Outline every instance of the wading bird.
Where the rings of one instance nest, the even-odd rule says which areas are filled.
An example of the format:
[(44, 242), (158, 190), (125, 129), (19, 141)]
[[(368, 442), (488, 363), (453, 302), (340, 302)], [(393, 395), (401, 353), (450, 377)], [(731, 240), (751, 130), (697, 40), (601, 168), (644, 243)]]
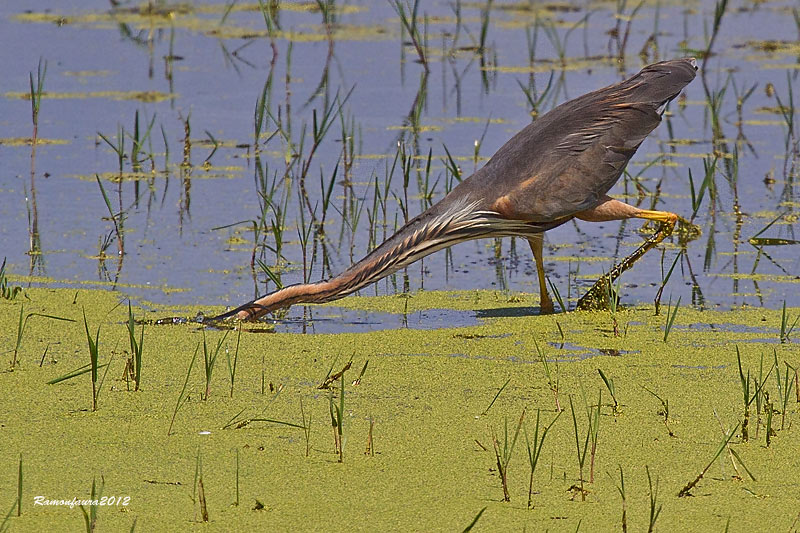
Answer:
[(671, 233), (679, 217), (674, 213), (640, 209), (611, 198), (607, 195), (642, 142), (659, 124), (665, 107), (696, 75), (696, 62), (692, 57), (651, 64), (630, 78), (559, 105), (523, 129), (498, 150), (485, 166), (464, 180), (440, 201), (413, 219), (365, 257), (337, 276), (320, 282), (288, 286), (258, 298), (215, 318), (255, 319), (275, 310), (300, 303), (323, 303), (341, 298), (383, 278), (438, 250), (472, 239), (517, 236), (528, 240), (536, 263), (542, 312), (553, 312), (553, 303), (547, 290), (542, 257), (543, 233), (574, 218), (594, 222), (639, 218), (661, 223), (657, 232), (595, 284), (578, 303), (579, 307), (590, 306), (593, 299), (600, 297), (604, 288), (649, 250)]

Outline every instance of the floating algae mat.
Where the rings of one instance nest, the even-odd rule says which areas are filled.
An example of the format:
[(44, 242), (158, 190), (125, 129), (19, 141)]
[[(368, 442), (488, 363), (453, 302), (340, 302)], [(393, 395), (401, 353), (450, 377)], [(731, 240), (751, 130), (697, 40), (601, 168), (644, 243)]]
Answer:
[[(752, 530), (796, 528), (800, 496), (796, 374), (800, 353), (788, 330), (800, 310), (789, 308), (780, 343), (782, 311), (758, 310), (711, 312), (680, 307), (665, 343), (665, 318), (644, 307), (617, 311), (618, 338), (608, 312), (577, 312), (541, 317), (509, 310), (529, 306), (530, 297), (495, 292), (417, 293), (409, 297), (347, 297), (339, 306), (388, 313), (443, 308), (479, 310), (486, 317), (469, 327), (423, 330), (407, 328), (340, 334), (257, 333), (259, 325), (239, 331), (202, 330), (197, 323), (161, 326), (135, 324), (135, 343), (141, 347), (140, 388), (134, 392), (135, 367), (125, 368), (131, 353), (127, 303), (117, 291), (31, 288), (11, 301), (0, 300), (4, 369), (0, 381), (4, 407), (0, 416), (0, 521), (14, 531), (76, 530), (85, 528), (80, 506), (36, 505), (47, 502), (81, 500), (104, 497), (109, 505), (94, 507), (99, 531), (154, 531), (190, 529), (207, 517), (209, 530), (462, 530), (477, 518), (475, 531), (574, 531), (580, 528), (644, 530), (657, 510), (656, 526), (668, 531)], [(48, 384), (91, 362), (86, 326), (93, 342), (98, 339), (96, 411), (92, 411), (92, 372)], [(135, 321), (147, 323), (176, 309), (133, 307)], [(532, 480), (528, 448), (536, 453), (535, 435), (544, 440)], [(737, 348), (750, 402), (744, 438), (745, 406)], [(564, 410), (543, 438), (543, 431), (556, 417), (556, 400)], [(15, 505), (21, 472), (21, 517)], [(194, 317), (197, 308), (184, 308), (179, 313)], [(506, 478), (509, 501), (505, 503), (502, 478)]]

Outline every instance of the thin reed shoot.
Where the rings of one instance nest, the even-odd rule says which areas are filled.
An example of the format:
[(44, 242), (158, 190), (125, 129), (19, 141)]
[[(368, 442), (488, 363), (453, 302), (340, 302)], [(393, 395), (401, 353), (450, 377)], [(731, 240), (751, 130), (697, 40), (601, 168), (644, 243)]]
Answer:
[(776, 381), (778, 394), (778, 398), (781, 403), (781, 424), (780, 428), (782, 431), (785, 427), (786, 412), (788, 407), (789, 399), (794, 385), (794, 381), (790, 375), (790, 370), (794, 370), (794, 367), (790, 366), (788, 362), (784, 361), (785, 367), (785, 371), (781, 377), (780, 365), (778, 361), (777, 350), (773, 348), (774, 363), (772, 368), (775, 369)]
[[(622, 504), (621, 527), (623, 533), (627, 533), (627, 499), (624, 481), (624, 473), (621, 465), (618, 465), (619, 472), (620, 478), (620, 484), (615, 486), (620, 495), (622, 500)], [(606, 474), (611, 478), (610, 472)]]
[(364, 454), (367, 456), (374, 456), (375, 452), (373, 432), (374, 428), (374, 420), (370, 415), (369, 422), (369, 426), (367, 442)]
[(602, 370), (598, 368), (598, 372), (602, 380), (606, 386), (608, 390), (611, 395), (613, 403), (612, 409), (614, 415), (619, 413), (620, 406), (616, 396), (615, 385), (614, 380), (606, 376), (606, 375)]
[(586, 456), (589, 446), (589, 442), (591, 434), (591, 428), (587, 429), (585, 438), (582, 445), (580, 440), (577, 420), (572, 399), (572, 395), (569, 395), (570, 406), (571, 410), (576, 448), (578, 467), (579, 465), (579, 487), (574, 487), (579, 489), (581, 496), (581, 500), (585, 502), (586, 493), (584, 486), (584, 468)]
[(135, 324), (134, 317), (132, 312), (130, 300), (128, 302), (128, 320), (126, 324), (129, 338), (131, 352), (131, 359), (129, 365), (135, 386), (134, 391), (138, 391), (141, 383), (142, 357), (143, 347), (144, 324), (142, 324), (139, 340), (136, 340), (134, 328)]
[(235, 457), (236, 455), (235, 468), (235, 497), (234, 506), (238, 507), (240, 503), (240, 456), (239, 449), (237, 446)]
[(590, 405), (587, 406), (587, 414), (589, 425), (589, 430), (591, 444), (590, 457), (590, 477), (589, 482), (594, 483), (594, 470), (599, 432), (600, 416), (600, 411), (602, 403), (602, 388), (599, 391), (598, 403), (594, 406)]
[(422, 64), (427, 73), (429, 70), (426, 54), (425, 43), (426, 38), (420, 30), (419, 25), (418, 11), (420, 0), (414, 0), (413, 4), (409, 4), (407, 0), (405, 3), (400, 0), (390, 0), (390, 4), (400, 18), (402, 28), (406, 31), (417, 54), (419, 62)]
[[(556, 411), (560, 413), (562, 410), (559, 399), (559, 371), (558, 362), (555, 360), (555, 371), (551, 372), (550, 366), (546, 358), (537, 341), (533, 339), (537, 351), (544, 370), (549, 389), (550, 389), (554, 397), (556, 407)], [(563, 331), (562, 333), (562, 341), (563, 339)]]
[(489, 413), (488, 412), (494, 404), (500, 395), (506, 387), (509, 383), (510, 383), (511, 379), (510, 377), (499, 389), (487, 407), (482, 414), (485, 416)]
[(37, 144), (38, 136), (39, 115), (41, 107), (41, 99), (44, 92), (43, 88), (47, 69), (47, 61), (44, 61), (40, 58), (38, 63), (35, 81), (33, 73), (29, 73), (31, 112), (33, 128), (32, 143), (33, 147)]
[(671, 296), (670, 298), (665, 322), (663, 342), (666, 343), (668, 340), (669, 335), (671, 331), (680, 306), (681, 301), (681, 297), (679, 297), (674, 308), (672, 308), (671, 303)]
[(775, 410), (774, 407), (774, 403), (771, 401), (766, 393), (764, 393), (764, 398), (763, 403), (767, 418), (766, 420), (765, 435), (765, 444), (768, 449), (771, 445), (771, 441), (772, 437), (776, 435), (773, 429), (772, 423)]
[(646, 387), (642, 386), (643, 389), (650, 394), (660, 401), (662, 408), (658, 414), (663, 416), (663, 422), (667, 430), (670, 437), (674, 437), (676, 436), (669, 425), (669, 400), (661, 398), (660, 396), (651, 390)]
[(201, 519), (204, 523), (209, 521), (209, 515), (207, 506), (204, 482), (202, 460), (202, 455), (198, 447), (196, 458), (195, 473), (193, 487), (192, 501), (199, 505), (199, 509), (195, 509), (195, 513), (199, 510)]
[(546, 277), (547, 282), (555, 298), (557, 303), (558, 303), (562, 313), (568, 312), (568, 308), (564, 301), (562, 296), (557, 286), (551, 281), (549, 277)]
[(17, 506), (17, 502), (16, 500), (9, 510), (5, 515), (0, 523), (0, 533), (7, 533), (10, 529), (10, 521), (14, 510)]
[(689, 177), (692, 211), (692, 215), (688, 221), (693, 222), (698, 213), (707, 190), (711, 198), (711, 203), (710, 208), (713, 208), (716, 198), (716, 187), (714, 179), (718, 159), (715, 155), (714, 160), (704, 159), (704, 177), (698, 188), (696, 187), (691, 169), (689, 169)]
[(613, 333), (615, 337), (620, 337), (620, 331), (617, 316), (620, 299), (621, 277), (618, 277), (613, 286), (610, 280), (606, 280), (603, 286), (605, 290), (606, 304), (610, 314), (612, 322)]
[(495, 453), (496, 462), (498, 473), (500, 477), (503, 491), (503, 499), (507, 502), (511, 501), (508, 486), (508, 469), (519, 434), (527, 411), (523, 410), (514, 433), (513, 437), (509, 437), (508, 424), (507, 416), (504, 420), (504, 432), (502, 446), (493, 430), (492, 432), (492, 441)]
[(233, 398), (234, 389), (238, 359), (238, 358), (242, 329), (240, 326), (238, 330), (237, 337), (236, 346), (234, 352), (233, 360), (231, 360), (230, 353), (226, 348), (227, 361), (228, 365), (228, 370), (230, 381), (230, 398)]
[(777, 101), (779, 109), (787, 127), (787, 134), (785, 138), (786, 150), (788, 151), (791, 143), (795, 136), (795, 124), (794, 119), (795, 113), (795, 109), (793, 97), (793, 82), (790, 74), (787, 70), (788, 101), (785, 105), (776, 91), (774, 95)]
[(202, 345), (203, 349), (205, 385), (205, 392), (202, 398), (205, 402), (209, 398), (210, 392), (211, 381), (217, 358), (222, 346), (226, 339), (229, 331), (226, 331), (222, 338), (217, 343), (213, 351), (210, 350), (208, 346), (205, 333), (205, 329), (203, 329), (203, 341)]
[[(743, 400), (743, 419), (741, 423), (742, 435), (742, 441), (745, 442), (749, 440), (749, 431), (750, 407), (752, 403), (760, 398), (765, 384), (770, 375), (775, 368), (774, 364), (765, 375), (762, 380), (760, 374), (758, 379), (754, 379), (755, 389), (751, 395), (751, 388), (750, 369), (748, 368), (746, 375), (743, 370), (740, 351), (738, 346), (736, 346), (738, 369)], [(762, 369), (763, 367), (763, 355), (762, 357)]]
[(561, 415), (561, 412), (558, 412), (554, 419), (543, 430), (541, 434), (541, 438), (539, 437), (540, 421), (540, 410), (537, 408), (537, 414), (532, 445), (528, 435), (527, 429), (525, 432), (526, 444), (528, 455), (530, 470), (527, 507), (530, 509), (533, 508), (532, 499), (534, 474), (538, 465), (542, 449), (548, 432), (556, 422)]
[(681, 253), (677, 254), (672, 263), (665, 276), (663, 266), (663, 254), (662, 257), (662, 263), (661, 268), (662, 280), (658, 290), (654, 299), (655, 315), (657, 317), (660, 313), (661, 298), (665, 287), (671, 277), (674, 270), (678, 262), (681, 257)]
[(98, 370), (102, 367), (99, 363), (99, 340), (100, 326), (98, 326), (93, 340), (90, 333), (87, 318), (86, 319), (85, 309), (83, 313), (85, 330), (90, 359), (90, 365), (92, 388), (92, 411), (96, 411), (99, 395), (110, 365), (110, 361), (105, 365), (105, 370), (101, 380), (98, 383)]
[[(88, 512), (82, 503), (80, 506), (84, 519), (85, 527), (87, 533), (93, 533), (96, 531), (97, 521), (97, 512), (99, 505), (89, 505), (89, 509)], [(102, 498), (104, 483), (103, 477), (101, 475), (101, 482), (99, 490), (96, 485), (96, 478), (93, 479), (90, 495), (90, 500), (93, 502)]]
[(783, 344), (787, 343), (791, 334), (800, 320), (800, 313), (790, 325), (790, 319), (787, 312), (786, 304), (786, 300), (783, 301), (781, 320), (780, 331), (780, 343)]
[(17, 517), (20, 517), (22, 513), (22, 505), (23, 483), (23, 461), (22, 454), (20, 453), (18, 465), (17, 497)]
[(549, 79), (545, 88), (540, 95), (537, 95), (533, 86), (527, 86), (517, 79), (517, 82), (531, 108), (530, 114), (534, 118), (538, 116), (543, 105), (551, 89), (555, 74), (555, 70), (551, 70)]
[(732, 430), (726, 433), (723, 440), (710, 461), (708, 463), (695, 478), (684, 486), (678, 493), (678, 497), (691, 496), (691, 490), (700, 482), (722, 452), (726, 447), (735, 434), (740, 425), (738, 422)]
[(352, 383), (353, 386), (357, 386), (361, 384), (361, 381), (365, 373), (368, 366), (369, 360), (370, 359), (366, 359), (364, 364), (358, 376)]
[(655, 488), (654, 488), (648, 465), (645, 466), (648, 481), (649, 493), (649, 520), (648, 533), (652, 533), (655, 529), (655, 524), (661, 512), (663, 505), (658, 503), (659, 481), (657, 477), (655, 483)]
[(467, 525), (463, 531), (463, 533), (467, 533), (471, 532), (474, 527), (477, 523), (487, 508), (488, 507), (483, 507), (476, 515), (471, 522)]
[(335, 452), (338, 456), (338, 462), (343, 463), (344, 436), (344, 432), (343, 428), (344, 424), (345, 393), (344, 380), (344, 369), (339, 376), (340, 385), (339, 390), (339, 403), (334, 403), (334, 393), (332, 388), (329, 397), (329, 410), (334, 438), (334, 448)]
[(307, 458), (310, 454), (310, 439), (312, 418), (312, 414), (309, 412), (307, 417), (306, 415), (302, 399), (301, 397), (300, 402), (301, 416), (302, 420), (303, 432), (305, 444), (305, 455)]
[(183, 385), (175, 406), (168, 430), (167, 436), (171, 435), (174, 422), (178, 412), (188, 400), (186, 394), (186, 390), (193, 366), (195, 362), (197, 354), (200, 348), (199, 342), (196, 347), (189, 365)]

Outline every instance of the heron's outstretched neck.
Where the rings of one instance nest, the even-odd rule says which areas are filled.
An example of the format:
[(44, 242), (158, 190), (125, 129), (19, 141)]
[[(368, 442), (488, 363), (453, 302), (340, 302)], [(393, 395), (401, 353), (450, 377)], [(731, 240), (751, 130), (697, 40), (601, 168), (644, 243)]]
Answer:
[[(342, 276), (337, 276), (334, 280), (315, 283), (291, 285), (267, 294), (223, 314), (216, 316), (212, 320), (219, 320), (234, 317), (243, 320), (255, 319), (273, 311), (299, 303), (322, 303), (336, 298), (329, 298), (330, 294), (334, 293), (335, 283)], [(343, 293), (340, 297), (347, 295)]]
[(260, 297), (237, 308), (213, 318), (217, 320), (235, 316), (243, 320), (252, 320), (272, 311), (300, 303), (323, 303), (339, 299), (383, 278), (432, 253), (460, 242), (491, 236), (495, 237), (516, 235), (527, 237), (544, 231), (548, 227), (535, 223), (501, 218), (496, 212), (477, 209), (479, 202), (460, 199), (443, 206), (438, 204), (409, 222), (365, 257), (334, 278), (316, 283), (292, 285)]

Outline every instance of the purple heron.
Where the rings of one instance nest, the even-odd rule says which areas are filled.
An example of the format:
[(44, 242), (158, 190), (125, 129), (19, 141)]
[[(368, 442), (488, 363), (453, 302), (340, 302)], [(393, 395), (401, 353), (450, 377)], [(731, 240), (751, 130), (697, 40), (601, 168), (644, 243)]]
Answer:
[(440, 201), (413, 219), (362, 259), (331, 280), (288, 286), (267, 294), (215, 318), (257, 319), (267, 313), (299, 303), (322, 303), (339, 299), (383, 278), (438, 250), (472, 239), (514, 236), (528, 239), (536, 264), (540, 293), (540, 310), (545, 313), (553, 311), (553, 302), (547, 291), (542, 255), (543, 233), (574, 218), (594, 222), (639, 218), (660, 223), (657, 232), (596, 283), (578, 303), (578, 307), (589, 306), (605, 287), (644, 254), (671, 233), (679, 217), (674, 213), (641, 209), (611, 198), (607, 195), (642, 142), (659, 125), (665, 105), (676, 97), (696, 75), (696, 62), (693, 57), (653, 63), (626, 80), (581, 96), (558, 106), (523, 129), (498, 150), (485, 166), (464, 180)]

